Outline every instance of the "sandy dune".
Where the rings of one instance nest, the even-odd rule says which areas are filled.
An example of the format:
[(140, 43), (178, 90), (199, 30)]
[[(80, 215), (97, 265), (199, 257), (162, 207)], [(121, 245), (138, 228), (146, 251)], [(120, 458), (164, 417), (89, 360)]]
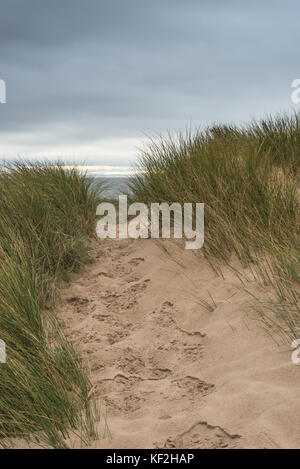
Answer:
[[(237, 287), (238, 280), (229, 269), (224, 268), (224, 278), (217, 276), (198, 252), (185, 251), (171, 241), (135, 240), (102, 242), (95, 246), (94, 262), (87, 267), (85, 273), (74, 277), (70, 286), (63, 290), (63, 301), (58, 310), (58, 315), (69, 338), (90, 366), (92, 379), (97, 395), (106, 402), (108, 422), (112, 437), (95, 442), (95, 447), (104, 448), (288, 448), (300, 448), (300, 369), (291, 362), (291, 351), (288, 344), (279, 347), (263, 330), (261, 324), (249, 307), (249, 297)], [(251, 282), (248, 287), (264, 294), (263, 288)], [(203, 298), (208, 304), (206, 308), (201, 305)], [(103, 434), (103, 420), (99, 426)]]

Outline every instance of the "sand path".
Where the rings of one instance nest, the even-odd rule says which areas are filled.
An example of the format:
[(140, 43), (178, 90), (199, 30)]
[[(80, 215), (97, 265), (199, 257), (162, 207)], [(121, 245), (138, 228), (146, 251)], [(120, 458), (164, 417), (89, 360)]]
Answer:
[[(70, 285), (63, 290), (63, 300), (57, 312), (68, 337), (89, 365), (97, 396), (106, 402), (111, 438), (100, 439), (94, 446), (101, 448), (261, 448), (300, 447), (300, 368), (292, 364), (289, 344), (279, 347), (263, 330), (255, 315), (249, 308), (249, 297), (237, 287), (238, 281), (230, 269), (224, 269), (224, 278), (217, 276), (199, 252), (185, 251), (172, 241), (136, 240), (102, 242), (95, 246), (93, 263), (88, 265), (84, 273), (73, 277)], [(262, 288), (250, 281), (249, 288), (260, 294), (265, 294)]]

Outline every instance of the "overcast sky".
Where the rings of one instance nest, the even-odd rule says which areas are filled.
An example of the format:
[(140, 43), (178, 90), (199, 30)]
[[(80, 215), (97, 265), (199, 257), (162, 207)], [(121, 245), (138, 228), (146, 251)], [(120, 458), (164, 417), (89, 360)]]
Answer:
[(291, 101), (291, 81), (300, 77), (299, 45), (300, 41), (300, 2), (296, 0), (269, 1), (213, 0), (0, 0), (0, 78), (5, 80), (7, 88), (7, 104), (0, 104), (0, 157), (49, 157), (106, 164), (127, 164), (134, 160), (137, 146), (144, 136), (187, 127), (202, 126), (212, 122), (241, 122), (270, 113), (298, 108)]

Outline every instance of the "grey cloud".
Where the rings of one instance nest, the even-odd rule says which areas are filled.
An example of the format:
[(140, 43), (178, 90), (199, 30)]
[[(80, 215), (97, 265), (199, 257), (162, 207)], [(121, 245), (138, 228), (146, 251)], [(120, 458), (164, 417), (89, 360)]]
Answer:
[(119, 139), (140, 137), (145, 132), (149, 134), (169, 129), (218, 121), (241, 121), (268, 113), (291, 109), (290, 86), (292, 79), (300, 77), (300, 66), (297, 60), (297, 46), (300, 34), (298, 24), (300, 5), (297, 1), (254, 1), (250, 3), (230, 0), (224, 2), (214, 1), (178, 0), (108, 0), (0, 0), (0, 75), (7, 83), (7, 105), (0, 105), (0, 154), (4, 153), (10, 132), (21, 146), (24, 134), (36, 134), (36, 142), (32, 144), (33, 152), (43, 144), (48, 147), (64, 144), (71, 150), (80, 140), (92, 143), (100, 139), (111, 138)]

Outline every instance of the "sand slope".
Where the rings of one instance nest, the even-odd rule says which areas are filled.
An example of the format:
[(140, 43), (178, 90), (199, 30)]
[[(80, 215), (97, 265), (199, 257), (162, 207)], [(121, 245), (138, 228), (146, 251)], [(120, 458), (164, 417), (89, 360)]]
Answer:
[[(229, 269), (224, 269), (224, 279), (216, 275), (199, 253), (183, 250), (171, 241), (135, 240), (101, 242), (96, 245), (94, 255), (95, 261), (87, 267), (85, 273), (74, 277), (70, 286), (63, 291), (63, 301), (57, 313), (69, 338), (90, 366), (92, 379), (97, 395), (106, 403), (112, 439), (106, 438), (94, 443), (98, 448), (263, 448), (300, 447), (300, 368), (292, 364), (289, 344), (279, 347), (263, 330), (254, 313), (249, 310), (249, 297), (237, 287), (238, 281)], [(264, 295), (263, 289), (251, 283), (249, 288)], [(207, 310), (200, 304), (203, 299), (210, 305)], [(103, 421), (100, 426), (103, 433)]]

